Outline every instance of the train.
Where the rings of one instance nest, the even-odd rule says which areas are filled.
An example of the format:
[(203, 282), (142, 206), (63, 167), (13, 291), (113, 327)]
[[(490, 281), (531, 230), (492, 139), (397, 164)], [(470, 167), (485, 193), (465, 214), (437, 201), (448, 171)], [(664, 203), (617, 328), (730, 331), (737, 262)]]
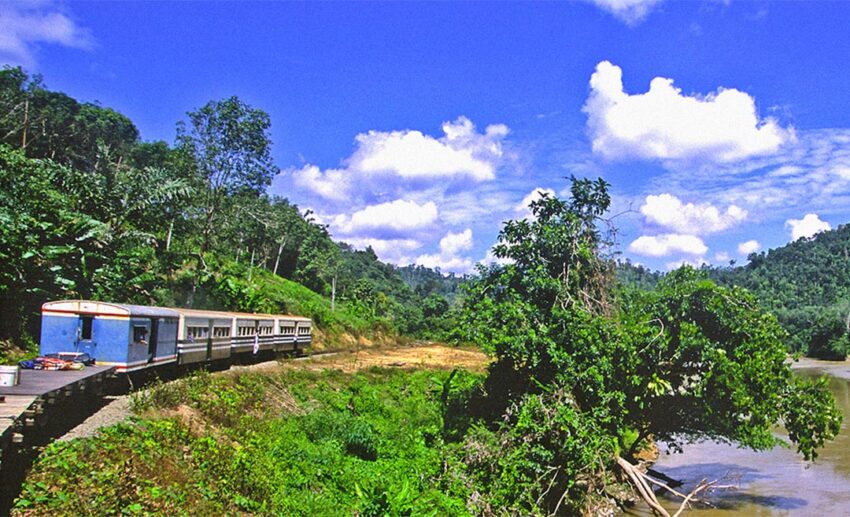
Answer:
[(173, 365), (227, 364), (231, 361), (282, 353), (302, 354), (312, 341), (312, 321), (308, 318), (291, 315), (260, 314), (135, 305), (84, 300), (62, 300), (43, 303), (40, 348), (41, 356), (73, 357), (85, 354), (94, 359), (98, 365), (113, 365), (118, 373), (127, 373)]

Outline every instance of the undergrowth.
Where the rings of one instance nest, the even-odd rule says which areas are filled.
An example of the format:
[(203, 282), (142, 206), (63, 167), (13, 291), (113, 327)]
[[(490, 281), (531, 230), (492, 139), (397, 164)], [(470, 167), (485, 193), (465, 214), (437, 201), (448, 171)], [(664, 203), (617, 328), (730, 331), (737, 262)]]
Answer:
[[(325, 515), (348, 514), (371, 515), (459, 515), (469, 513), (470, 488), (455, 471), (461, 466), (453, 459), (460, 444), (444, 439), (443, 396), (447, 372), (374, 369), (358, 373), (287, 371), (273, 376), (253, 373), (231, 375), (195, 374), (176, 382), (157, 385), (131, 399), (136, 416), (131, 422), (103, 429), (96, 437), (51, 444), (34, 466), (14, 510), (18, 515), (233, 514)], [(462, 372), (452, 375), (460, 385), (472, 386), (480, 376)]]
[[(335, 370), (317, 372), (289, 369), (274, 373), (196, 373), (174, 382), (158, 384), (131, 397), (135, 417), (128, 423), (105, 428), (95, 437), (51, 444), (35, 465), (15, 506), (16, 515), (189, 515), (469, 515), (496, 514), (539, 515), (545, 507), (559, 507), (562, 513), (587, 513), (593, 494), (603, 494), (610, 487), (605, 462), (612, 452), (591, 422), (568, 407), (551, 406), (540, 398), (509, 410), (502, 424), (475, 417), (482, 412), (483, 373), (373, 368), (353, 374)], [(544, 477), (565, 489), (545, 491)], [(539, 416), (552, 425), (537, 425)]]

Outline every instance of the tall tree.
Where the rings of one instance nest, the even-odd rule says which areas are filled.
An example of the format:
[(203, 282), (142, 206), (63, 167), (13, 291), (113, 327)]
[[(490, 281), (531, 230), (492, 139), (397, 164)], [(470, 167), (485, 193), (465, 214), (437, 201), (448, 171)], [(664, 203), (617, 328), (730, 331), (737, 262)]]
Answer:
[(196, 180), (200, 185), (199, 207), (201, 211), (201, 237), (198, 252), (199, 263), (204, 264), (203, 256), (210, 248), (214, 240), (218, 218), (226, 200), (236, 194), (247, 194), (260, 196), (269, 185), (276, 171), (271, 157), (270, 118), (264, 111), (253, 108), (234, 96), (220, 101), (211, 101), (198, 110), (188, 113), (188, 123), (181, 121), (178, 125), (177, 145), (194, 171)]

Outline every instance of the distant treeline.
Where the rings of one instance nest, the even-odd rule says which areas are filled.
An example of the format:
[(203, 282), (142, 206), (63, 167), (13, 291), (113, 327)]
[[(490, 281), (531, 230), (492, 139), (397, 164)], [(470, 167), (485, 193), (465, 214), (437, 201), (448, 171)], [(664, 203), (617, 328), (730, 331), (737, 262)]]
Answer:
[(271, 158), (270, 116), (235, 97), (210, 102), (177, 122), (174, 143), (142, 141), (134, 122), (114, 110), (47, 89), (40, 77), (28, 75), (23, 69), (6, 67), (0, 73), (0, 305), (2, 312), (0, 340), (23, 345), (36, 339), (39, 305), (49, 299), (75, 297), (138, 303), (246, 310), (287, 310), (278, 299), (264, 298), (261, 282), (273, 277), (252, 274), (260, 268), (330, 297), (335, 284), (336, 303), (346, 312), (375, 322), (390, 331), (434, 337), (449, 328), (450, 306), (460, 279), (420, 267), (399, 268), (380, 262), (372, 250), (359, 251), (329, 238), (328, 230), (286, 199), (265, 193), (278, 169)]
[[(791, 351), (827, 359), (844, 359), (850, 351), (850, 336), (847, 331), (850, 320), (850, 225), (842, 225), (836, 229), (820, 233), (810, 238), (803, 238), (781, 247), (749, 255), (747, 264), (742, 266), (714, 267), (702, 267), (714, 281), (722, 285), (744, 287), (753, 293), (764, 307), (775, 314), (783, 327), (788, 332), (787, 343)], [(617, 274), (621, 282), (646, 288), (653, 287), (663, 275), (629, 262), (618, 263)]]

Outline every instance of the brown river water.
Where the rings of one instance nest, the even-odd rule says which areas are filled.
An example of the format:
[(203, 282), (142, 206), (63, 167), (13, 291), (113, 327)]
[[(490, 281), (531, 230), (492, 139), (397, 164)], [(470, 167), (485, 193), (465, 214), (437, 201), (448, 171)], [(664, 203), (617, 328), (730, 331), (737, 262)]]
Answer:
[[(816, 377), (825, 374), (829, 377), (829, 386), (844, 417), (839, 436), (823, 448), (815, 462), (804, 462), (794, 449), (778, 447), (770, 451), (755, 452), (728, 445), (706, 442), (685, 446), (683, 454), (666, 454), (663, 449), (654, 469), (686, 483), (677, 490), (686, 494), (703, 479), (716, 480), (723, 485), (737, 485), (734, 489), (712, 491), (701, 496), (715, 507), (696, 506), (683, 514), (690, 516), (767, 516), (790, 515), (827, 517), (832, 516), (850, 516), (850, 417), (850, 363), (833, 363), (803, 359), (793, 367), (799, 375)], [(679, 506), (678, 500), (658, 498), (672, 515)], [(627, 515), (645, 516), (652, 515), (646, 506), (628, 510)]]

